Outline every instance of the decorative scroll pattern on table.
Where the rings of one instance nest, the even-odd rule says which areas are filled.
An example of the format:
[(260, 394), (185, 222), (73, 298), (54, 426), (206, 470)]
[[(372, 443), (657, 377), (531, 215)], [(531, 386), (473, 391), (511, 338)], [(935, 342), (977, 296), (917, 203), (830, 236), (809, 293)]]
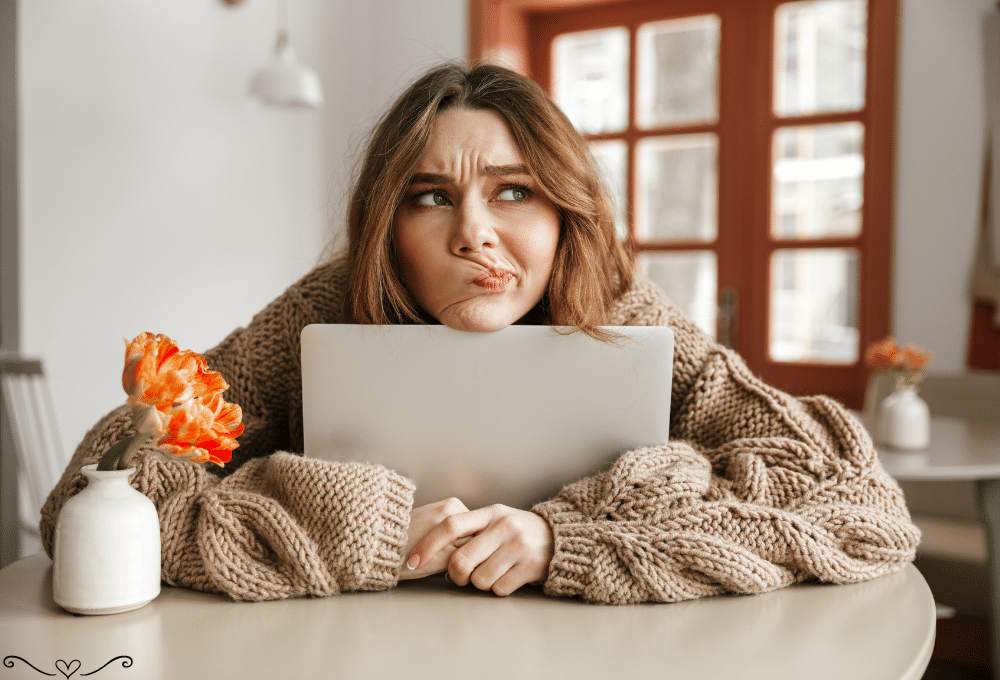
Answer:
[[(54, 662), (55, 669), (68, 680), (72, 676), (80, 669), (82, 665), (80, 661), (76, 659), (66, 662), (65, 660), (59, 659)], [(51, 673), (40, 669), (30, 662), (19, 656), (13, 655), (9, 655), (3, 658), (3, 665), (8, 668), (13, 668), (15, 665), (15, 660), (22, 662), (37, 672), (46, 676), (55, 677), (57, 673)], [(111, 659), (95, 670), (85, 673), (81, 673), (80, 677), (90, 676), (96, 674), (114, 662), (120, 660), (123, 668), (128, 668), (132, 666), (133, 662), (132, 657), (125, 655), (120, 655)]]

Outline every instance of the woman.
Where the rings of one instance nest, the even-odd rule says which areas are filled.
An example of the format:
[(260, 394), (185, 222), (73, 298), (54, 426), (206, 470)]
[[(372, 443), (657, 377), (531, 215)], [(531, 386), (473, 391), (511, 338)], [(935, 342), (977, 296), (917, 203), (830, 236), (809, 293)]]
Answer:
[[(811, 578), (843, 584), (897, 571), (913, 558), (919, 538), (897, 485), (880, 469), (867, 433), (839, 405), (824, 397), (796, 399), (767, 386), (751, 374), (738, 356), (707, 338), (648, 281), (634, 278), (583, 140), (555, 105), (529, 80), (496, 66), (465, 69), (449, 65), (430, 71), (401, 96), (374, 130), (350, 203), (347, 252), (314, 270), (205, 356), (232, 386), (225, 398), (242, 406), (246, 429), (223, 478), (206, 469), (147, 454), (131, 482), (154, 501), (160, 513), (164, 581), (252, 600), (389, 588), (400, 580), (446, 570), (452, 581), (505, 595), (528, 583), (543, 583), (547, 595), (576, 595), (595, 602), (675, 601), (724, 592), (758, 593)], [(499, 506), (469, 510), (456, 498), (412, 509), (412, 483), (379, 465), (314, 461), (288, 452), (303, 450), (298, 334), (307, 323), (367, 323), (440, 323), (466, 331), (494, 331), (518, 322), (569, 325), (603, 339), (602, 325), (669, 325), (676, 333), (670, 444), (625, 452), (609, 470), (578, 482), (529, 511)], [(41, 531), (49, 555), (60, 506), (84, 485), (79, 471), (130, 430), (124, 406), (110, 413), (87, 435), (43, 510)]]

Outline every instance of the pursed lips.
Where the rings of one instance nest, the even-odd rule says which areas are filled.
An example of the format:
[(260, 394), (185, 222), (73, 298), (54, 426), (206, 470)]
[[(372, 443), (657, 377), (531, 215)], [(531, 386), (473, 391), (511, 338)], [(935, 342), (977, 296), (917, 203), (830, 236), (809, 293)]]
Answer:
[(491, 292), (498, 293), (503, 292), (514, 277), (512, 273), (496, 268), (491, 268), (474, 278), (472, 283)]

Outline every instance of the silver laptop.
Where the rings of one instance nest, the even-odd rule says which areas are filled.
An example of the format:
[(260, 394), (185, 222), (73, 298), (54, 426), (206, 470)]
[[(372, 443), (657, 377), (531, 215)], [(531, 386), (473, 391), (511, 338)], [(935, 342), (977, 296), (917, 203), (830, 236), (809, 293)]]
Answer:
[(472, 509), (496, 502), (524, 509), (559, 492), (563, 486), (608, 467), (624, 450), (667, 442), (669, 426), (673, 340), (671, 329), (655, 327), (611, 327), (621, 337), (611, 344), (598, 341), (581, 332), (562, 334), (548, 326), (512, 326), (494, 333), (461, 332), (442, 326), (405, 325), (391, 326), (335, 324), (306, 326), (301, 335), (305, 453), (310, 457), (339, 461), (351, 460), (377, 462), (415, 481), (416, 506), (455, 496)]

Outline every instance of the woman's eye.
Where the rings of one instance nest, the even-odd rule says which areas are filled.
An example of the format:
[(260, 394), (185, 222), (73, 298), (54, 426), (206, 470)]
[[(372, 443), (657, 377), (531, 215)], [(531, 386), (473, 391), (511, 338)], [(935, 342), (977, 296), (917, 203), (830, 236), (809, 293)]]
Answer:
[(420, 206), (433, 207), (445, 206), (449, 203), (446, 195), (442, 192), (434, 190), (436, 191), (428, 191), (420, 194), (415, 197), (415, 203)]
[(498, 197), (499, 200), (504, 201), (523, 202), (529, 197), (531, 192), (526, 187), (506, 187), (499, 192)]

